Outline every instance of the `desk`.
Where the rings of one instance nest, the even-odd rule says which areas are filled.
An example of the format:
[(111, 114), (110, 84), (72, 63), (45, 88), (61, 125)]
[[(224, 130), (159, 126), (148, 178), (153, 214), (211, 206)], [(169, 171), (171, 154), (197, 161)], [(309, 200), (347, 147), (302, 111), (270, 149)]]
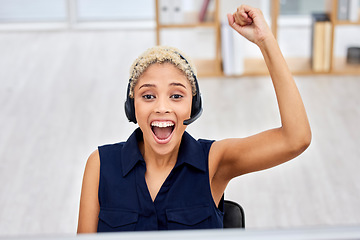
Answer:
[[(11, 240), (42, 240), (46, 239), (55, 240), (122, 240), (138, 240), (142, 239), (151, 240), (220, 240), (218, 239), (233, 240), (237, 239), (246, 240), (294, 240), (334, 240), (340, 240), (360, 239), (360, 226), (351, 226), (349, 227), (330, 227), (308, 228), (287, 229), (267, 230), (226, 229), (214, 230), (164, 231), (136, 232), (110, 233), (94, 234), (83, 234), (75, 236), (62, 236), (30, 237), (19, 237), (11, 238)], [(10, 238), (4, 238), (0, 237), (0, 240)]]

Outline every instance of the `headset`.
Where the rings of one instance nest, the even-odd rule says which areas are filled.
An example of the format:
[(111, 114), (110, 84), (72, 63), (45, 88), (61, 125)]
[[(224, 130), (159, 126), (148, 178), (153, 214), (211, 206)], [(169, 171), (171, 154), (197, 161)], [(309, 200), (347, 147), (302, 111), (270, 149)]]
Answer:
[[(203, 110), (202, 107), (202, 101), (200, 92), (197, 78), (195, 74), (191, 68), (191, 72), (195, 82), (196, 93), (192, 98), (192, 103), (191, 114), (190, 118), (183, 121), (183, 125), (188, 125), (192, 123), (196, 120), (201, 116)], [(135, 112), (134, 99), (129, 97), (131, 83), (132, 79), (130, 77), (127, 89), (127, 94), (125, 104), (125, 113), (129, 121), (130, 122), (137, 123)], [(174, 52), (179, 55), (181, 59), (185, 60), (185, 61), (189, 66), (189, 64), (185, 57), (184, 57), (178, 52)]]

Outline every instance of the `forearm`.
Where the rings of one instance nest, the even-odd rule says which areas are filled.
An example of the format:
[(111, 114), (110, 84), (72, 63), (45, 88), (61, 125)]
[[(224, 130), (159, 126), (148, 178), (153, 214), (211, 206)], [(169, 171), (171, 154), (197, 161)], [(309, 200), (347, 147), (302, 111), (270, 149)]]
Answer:
[(262, 53), (272, 79), (279, 107), (280, 115), (281, 116), (282, 130), (285, 137), (290, 141), (299, 141), (310, 142), (311, 136), (311, 131), (306, 113), (300, 94), (290, 71), (282, 54), (275, 38), (271, 35), (259, 44), (258, 45)]

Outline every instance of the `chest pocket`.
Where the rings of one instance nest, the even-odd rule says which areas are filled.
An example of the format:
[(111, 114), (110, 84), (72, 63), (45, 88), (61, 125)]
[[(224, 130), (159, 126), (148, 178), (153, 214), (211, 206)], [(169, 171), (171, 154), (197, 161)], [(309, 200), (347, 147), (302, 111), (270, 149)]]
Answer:
[(135, 229), (136, 224), (138, 221), (138, 213), (127, 210), (123, 210), (111, 209), (102, 208), (100, 209), (98, 227), (98, 232), (124, 231), (134, 231)]
[(166, 215), (168, 222), (168, 230), (185, 229), (203, 229), (210, 228), (209, 223), (210, 218), (211, 214), (210, 210), (208, 206), (202, 206), (198, 207), (171, 209), (166, 209)]

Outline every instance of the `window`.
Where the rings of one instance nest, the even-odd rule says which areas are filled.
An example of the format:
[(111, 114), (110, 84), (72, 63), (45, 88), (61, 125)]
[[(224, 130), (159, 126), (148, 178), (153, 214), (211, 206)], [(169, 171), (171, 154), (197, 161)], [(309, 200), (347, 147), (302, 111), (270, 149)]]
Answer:
[(66, 2), (63, 0), (30, 0), (32, 1), (24, 0), (0, 0), (0, 22), (27, 22), (60, 21), (66, 21), (67, 17)]
[[(145, 22), (150, 23), (155, 21), (155, 5), (154, 1), (148, 0), (125, 1), (113, 0), (27, 0), (0, 0), (0, 23), (17, 23), (26, 24), (30, 23), (43, 24), (62, 24), (62, 26), (72, 28), (80, 26), (80, 23), (101, 23), (105, 28), (107, 23), (110, 25), (115, 22), (119, 23), (119, 26), (123, 26), (126, 20), (141, 26), (145, 25), (137, 22)], [(100, 26), (95, 24), (93, 25)]]
[(78, 6), (78, 21), (96, 21), (109, 20), (113, 21), (118, 20), (151, 20), (155, 19), (155, 10), (154, 1), (150, 0), (123, 1), (116, 0), (77, 0)]

